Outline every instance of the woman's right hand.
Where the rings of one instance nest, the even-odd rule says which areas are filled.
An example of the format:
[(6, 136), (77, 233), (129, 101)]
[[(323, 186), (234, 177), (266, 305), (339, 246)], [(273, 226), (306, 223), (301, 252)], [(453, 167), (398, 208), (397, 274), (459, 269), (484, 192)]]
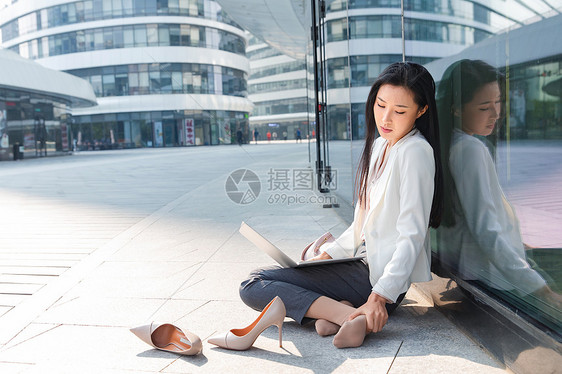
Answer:
[(322, 253), (310, 259), (309, 261), (322, 260), (332, 259), (332, 257), (326, 252), (322, 252)]

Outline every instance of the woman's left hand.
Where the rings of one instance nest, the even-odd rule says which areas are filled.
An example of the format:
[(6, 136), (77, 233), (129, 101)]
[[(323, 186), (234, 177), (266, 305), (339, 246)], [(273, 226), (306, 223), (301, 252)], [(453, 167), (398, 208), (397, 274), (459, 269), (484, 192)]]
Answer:
[(351, 320), (358, 316), (362, 314), (366, 316), (367, 324), (367, 333), (376, 332), (374, 333), (381, 331), (388, 319), (388, 314), (385, 305), (387, 303), (387, 299), (375, 293), (371, 293), (366, 303), (364, 304), (348, 317), (348, 320)]
[(332, 259), (332, 257), (326, 252), (322, 252), (322, 253), (314, 257), (307, 261), (324, 260)]

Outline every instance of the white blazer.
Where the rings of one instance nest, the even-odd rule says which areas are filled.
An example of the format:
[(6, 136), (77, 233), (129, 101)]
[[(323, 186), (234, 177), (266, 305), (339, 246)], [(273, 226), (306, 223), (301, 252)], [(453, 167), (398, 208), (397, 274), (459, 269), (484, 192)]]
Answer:
[[(382, 174), (377, 180), (373, 180), (370, 192), (370, 209), (365, 215), (365, 209), (356, 204), (353, 224), (333, 242), (322, 248), (333, 258), (341, 258), (354, 254), (361, 244), (361, 233), (364, 232), (367, 257), (369, 268), (372, 291), (395, 303), (399, 295), (407, 291), (411, 282), (431, 281), (431, 252), (429, 239), (429, 222), (434, 190), (435, 165), (432, 147), (418, 130), (414, 129), (391, 147), (386, 166)], [(377, 160), (383, 154), (387, 141), (380, 136), (374, 143), (369, 170), (371, 174)]]

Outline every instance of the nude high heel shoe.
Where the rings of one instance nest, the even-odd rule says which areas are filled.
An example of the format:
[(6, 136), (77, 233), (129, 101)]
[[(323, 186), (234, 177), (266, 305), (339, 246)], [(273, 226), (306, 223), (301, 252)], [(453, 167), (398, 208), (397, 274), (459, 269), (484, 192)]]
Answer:
[(182, 355), (196, 355), (202, 351), (202, 343), (200, 338), (196, 335), (186, 330), (185, 332), (171, 324), (161, 324), (153, 321), (152, 323), (130, 329), (135, 335), (148, 344), (157, 349)]
[(209, 338), (208, 342), (223, 348), (234, 350), (245, 350), (250, 348), (261, 333), (267, 328), (273, 325), (277, 326), (279, 330), (279, 344), (282, 348), (282, 325), (286, 314), (286, 310), (281, 298), (275, 297), (263, 310), (256, 320), (248, 326), (242, 329), (233, 329), (227, 332)]

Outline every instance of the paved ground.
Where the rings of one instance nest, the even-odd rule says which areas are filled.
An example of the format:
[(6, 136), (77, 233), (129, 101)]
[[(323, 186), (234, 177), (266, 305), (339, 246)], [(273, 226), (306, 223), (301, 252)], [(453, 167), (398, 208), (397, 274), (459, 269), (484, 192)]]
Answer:
[[(273, 263), (236, 231), (244, 219), (296, 258), (305, 243), (328, 230), (338, 235), (347, 225), (335, 211), (312, 202), (317, 196), (312, 192), (289, 184), (284, 192), (274, 187), (284, 186), (284, 170), (297, 170), (305, 176), (308, 165), (307, 144), (291, 143), (124, 151), (89, 152), (63, 157), (0, 163), (0, 373), (184, 373), (188, 372), (377, 373), (500, 373), (506, 371), (459, 331), (413, 287), (383, 331), (368, 338), (361, 348), (340, 350), (332, 346), (331, 339), (317, 336), (312, 325), (301, 327), (287, 318), (283, 328), (284, 349), (278, 348), (276, 327), (266, 330), (249, 351), (233, 352), (213, 347), (205, 341), (212, 334), (249, 324), (258, 315), (239, 300), (238, 285), (252, 268)], [(153, 320), (172, 322), (197, 334), (204, 340), (204, 353), (196, 357), (181, 357), (152, 349), (129, 332), (129, 328)], [(261, 189), (258, 198), (250, 204), (235, 204), (224, 190), (230, 172), (247, 167), (260, 177)], [(299, 203), (289, 203), (288, 199), (302, 197)], [(305, 179), (301, 179), (298, 187), (303, 188)]]

